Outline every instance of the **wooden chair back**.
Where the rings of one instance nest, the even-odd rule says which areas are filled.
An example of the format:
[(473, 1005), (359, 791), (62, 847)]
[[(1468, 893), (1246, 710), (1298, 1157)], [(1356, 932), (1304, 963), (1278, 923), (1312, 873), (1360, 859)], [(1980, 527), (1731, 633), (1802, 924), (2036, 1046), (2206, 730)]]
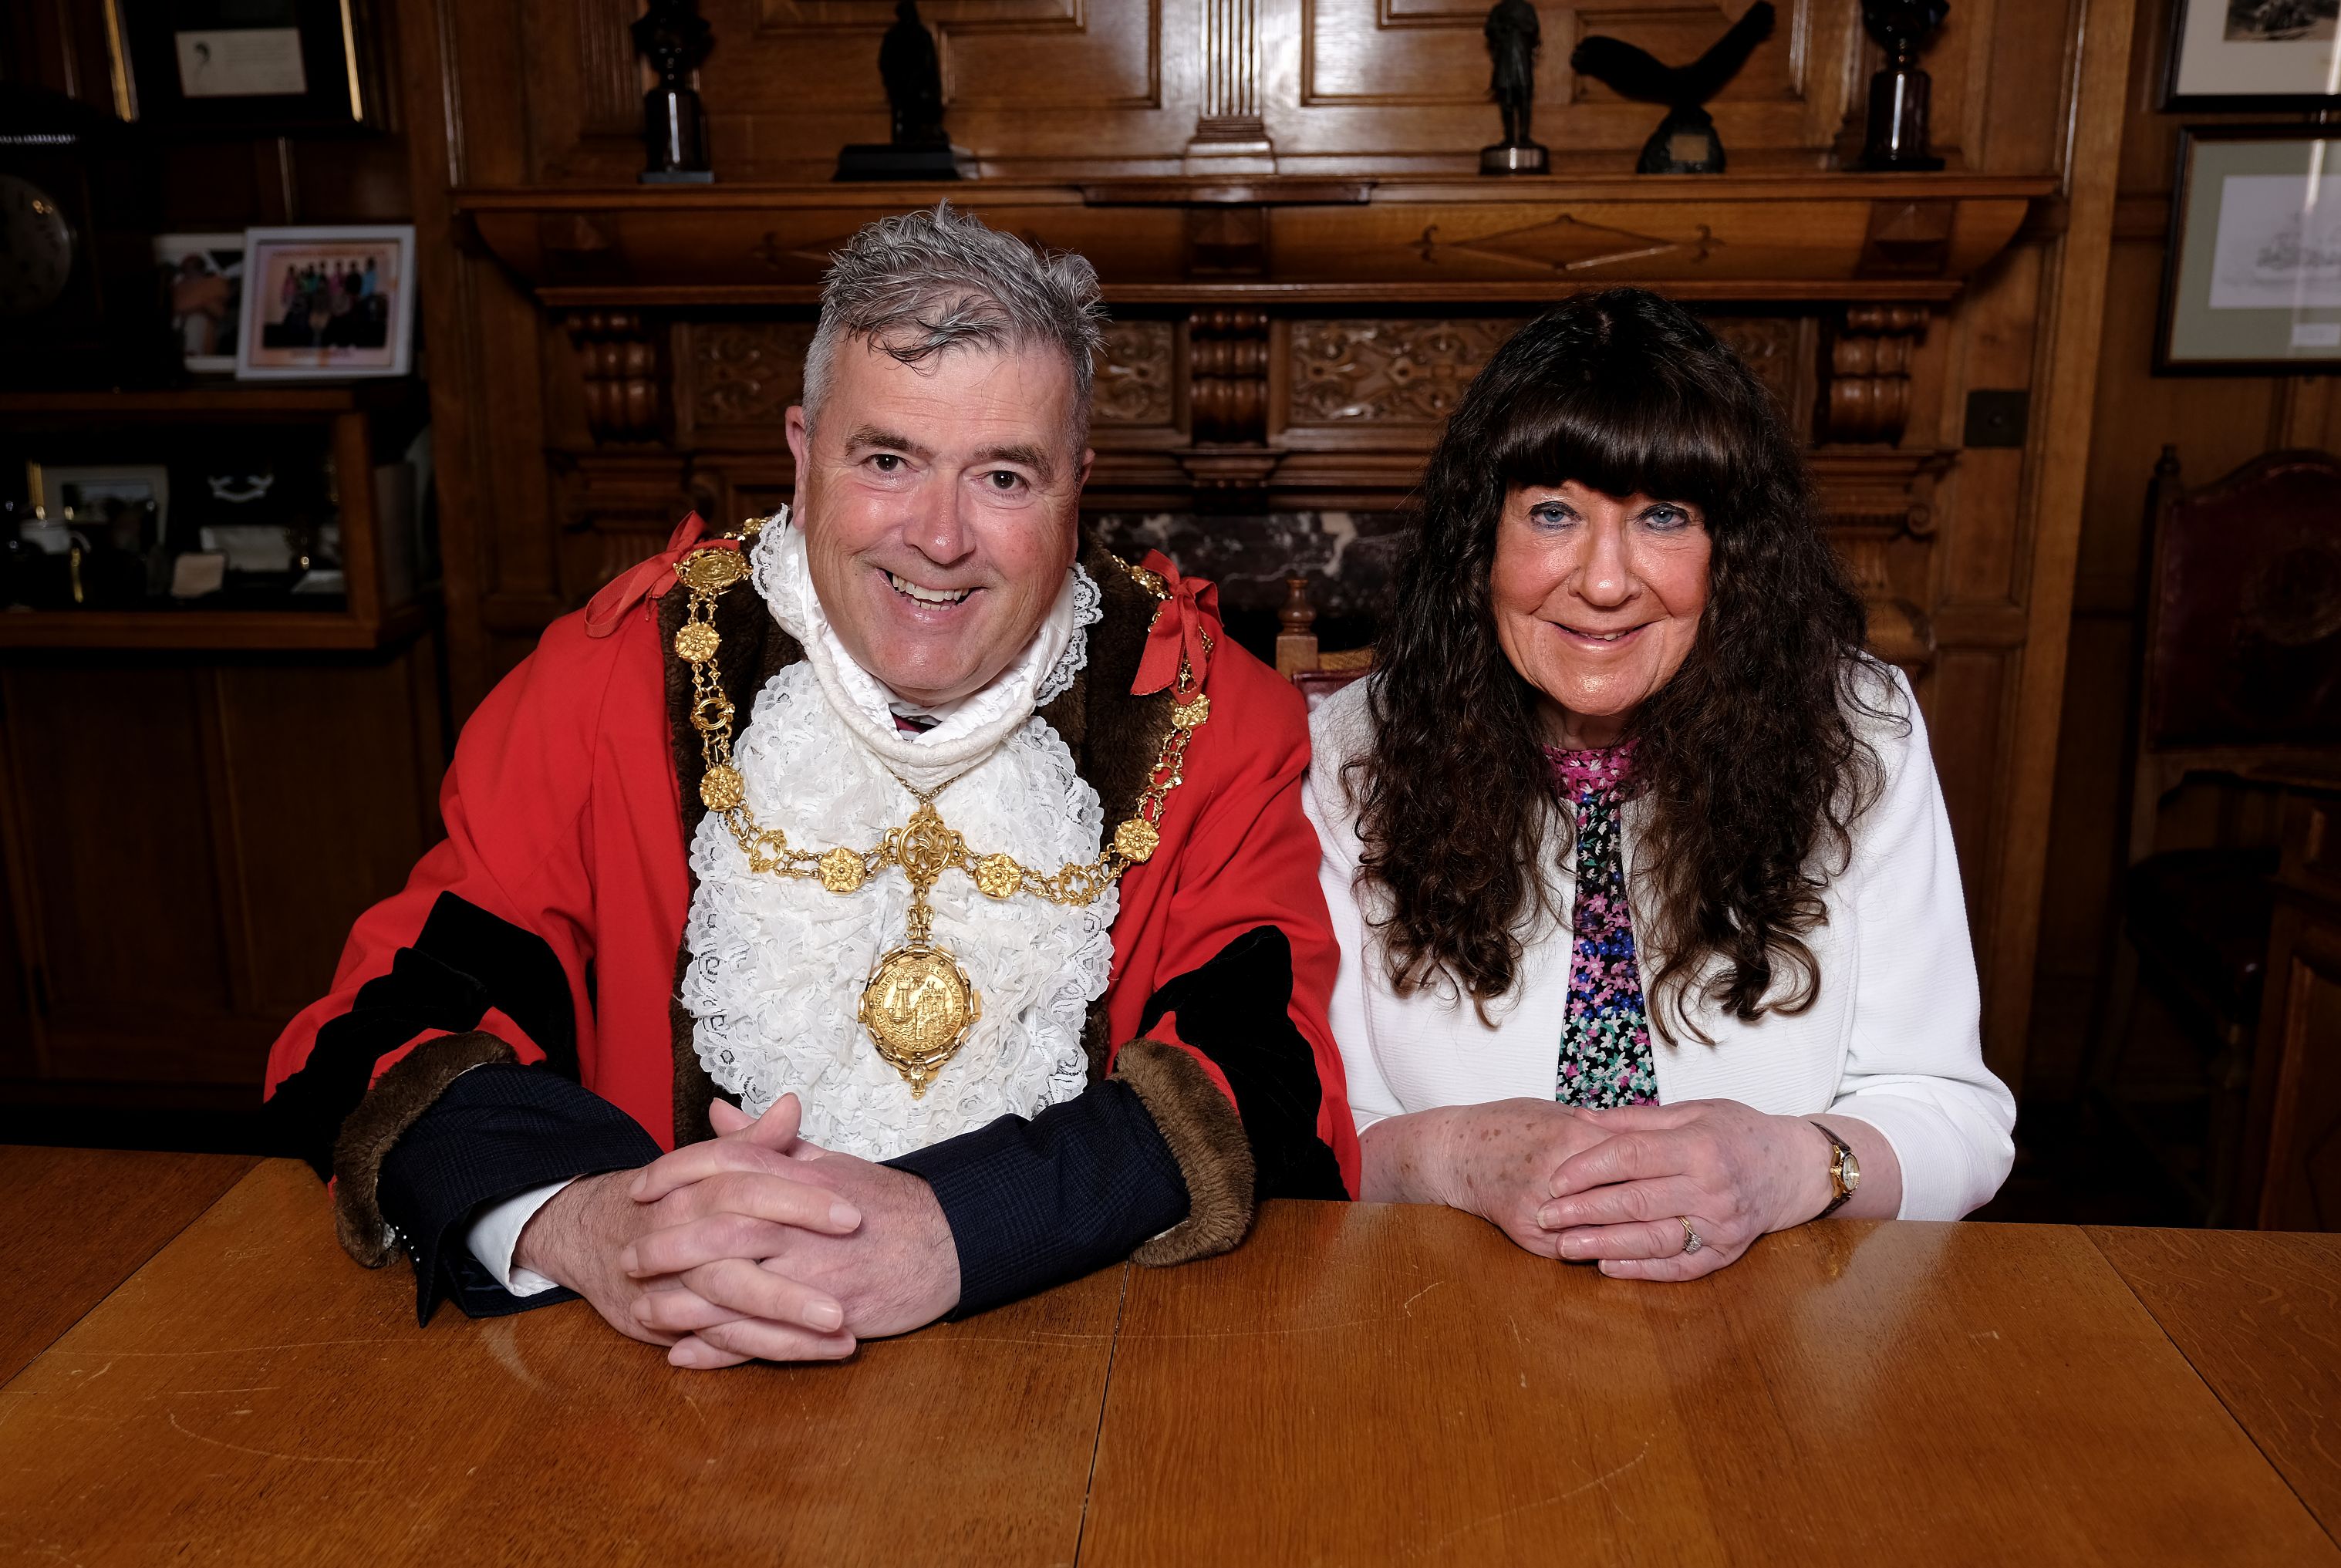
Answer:
[(2177, 449), (2166, 445), (2156, 469), (2147, 505), (2149, 566), (2142, 580), (2140, 677), (2126, 858), (2133, 866), (2154, 851), (2159, 806), (2188, 777), (2205, 774), (2252, 775), (2330, 764), (2341, 741), (2341, 461), (2321, 452), (2290, 451), (2266, 453), (2211, 484), (2190, 490), (2182, 485)]
[(1280, 629), (1275, 648), (1278, 674), (1292, 681), (1311, 710), (1342, 687), (1371, 671), (1372, 649), (1322, 651), (1313, 628), (1316, 616), (1310, 592), (1310, 580), (1302, 576), (1287, 576), (1288, 597), (1280, 610)]

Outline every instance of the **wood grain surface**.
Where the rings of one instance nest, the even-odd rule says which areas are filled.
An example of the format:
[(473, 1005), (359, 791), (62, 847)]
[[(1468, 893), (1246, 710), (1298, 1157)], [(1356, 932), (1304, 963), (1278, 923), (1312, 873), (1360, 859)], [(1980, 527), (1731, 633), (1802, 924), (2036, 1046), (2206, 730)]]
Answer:
[(2341, 1236), (2090, 1227), (2087, 1233), (2231, 1414), (2328, 1532), (2341, 1537)]
[(256, 1163), (250, 1156), (0, 1146), (0, 1272), (6, 1279), (12, 1301), (0, 1316), (0, 1384), (14, 1376), (178, 1234)]
[(296, 1163), (269, 1161), (0, 1394), (0, 1558), (100, 1563), (191, 1560), (244, 1564), (348, 1562), (1050, 1563), (1072, 1560), (1124, 1269), (1112, 1269), (981, 1319), (866, 1347), (845, 1365), (693, 1374), (669, 1369), (654, 1349), (621, 1340), (581, 1302), (475, 1323), (447, 1310), (418, 1328), (405, 1266), (369, 1273), (342, 1255), (315, 1177)]
[(1170, 1270), (1133, 1269), (1117, 1345), (1081, 1560), (1090, 1564), (1246, 1562), (1505, 1563), (2336, 1563), (2335, 1547), (2080, 1232), (2052, 1227), (1832, 1222), (1770, 1237), (1728, 1271), (1686, 1286), (1649, 1286), (1530, 1257), (1467, 1216), (1371, 1206), (1270, 1204), (1248, 1245), (1229, 1256)]

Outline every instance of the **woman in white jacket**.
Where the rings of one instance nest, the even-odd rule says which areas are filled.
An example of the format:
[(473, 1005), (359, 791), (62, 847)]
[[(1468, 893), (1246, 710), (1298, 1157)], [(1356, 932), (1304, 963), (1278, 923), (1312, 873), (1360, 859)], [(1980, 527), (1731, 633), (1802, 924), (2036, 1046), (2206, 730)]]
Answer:
[(1446, 1203), (1486, 1216), (1525, 1247), (1635, 1278), (1689, 1279), (1734, 1262), (1758, 1236), (1828, 1214), (1955, 1219), (1990, 1197), (2010, 1167), (2014, 1101), (1980, 1059), (1977, 987), (1954, 849), (1922, 723), (1906, 682), (1862, 652), (1863, 610), (1820, 531), (1801, 464), (1761, 385), (1698, 320), (1655, 294), (1624, 289), (1574, 300), (1522, 330), (1495, 355), (1453, 415), (1424, 479), (1420, 532), (1370, 680), (1352, 685), (1316, 714), (1309, 805), (1323, 846), (1323, 884), (1344, 953), (1331, 1012), (1362, 1141), (1365, 1199)]

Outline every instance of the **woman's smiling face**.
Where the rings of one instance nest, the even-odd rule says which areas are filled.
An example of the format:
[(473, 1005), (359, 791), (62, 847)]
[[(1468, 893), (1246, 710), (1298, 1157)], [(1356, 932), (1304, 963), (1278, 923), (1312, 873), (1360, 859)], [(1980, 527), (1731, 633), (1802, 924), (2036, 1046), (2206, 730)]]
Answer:
[(1615, 743), (1633, 712), (1676, 673), (1692, 648), (1708, 599), (1710, 541), (1699, 507), (1638, 493), (1621, 499), (1570, 480), (1559, 485), (1514, 487), (1506, 497), (1490, 575), (1490, 597), (1499, 640), (1514, 669), (1542, 694), (1549, 738), (1564, 747), (1598, 747)]

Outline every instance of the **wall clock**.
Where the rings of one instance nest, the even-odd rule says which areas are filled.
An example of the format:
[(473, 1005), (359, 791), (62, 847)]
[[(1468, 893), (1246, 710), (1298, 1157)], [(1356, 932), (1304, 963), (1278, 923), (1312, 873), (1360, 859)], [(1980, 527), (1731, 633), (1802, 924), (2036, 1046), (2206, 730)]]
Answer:
[(15, 174), (0, 173), (0, 316), (24, 318), (53, 307), (65, 293), (75, 261), (76, 237), (58, 197), (35, 182)]
[(0, 96), (0, 382), (25, 388), (115, 385), (154, 378), (166, 339), (151, 259), (155, 159), (140, 156), (135, 133), (109, 115), (61, 94), (20, 87)]

